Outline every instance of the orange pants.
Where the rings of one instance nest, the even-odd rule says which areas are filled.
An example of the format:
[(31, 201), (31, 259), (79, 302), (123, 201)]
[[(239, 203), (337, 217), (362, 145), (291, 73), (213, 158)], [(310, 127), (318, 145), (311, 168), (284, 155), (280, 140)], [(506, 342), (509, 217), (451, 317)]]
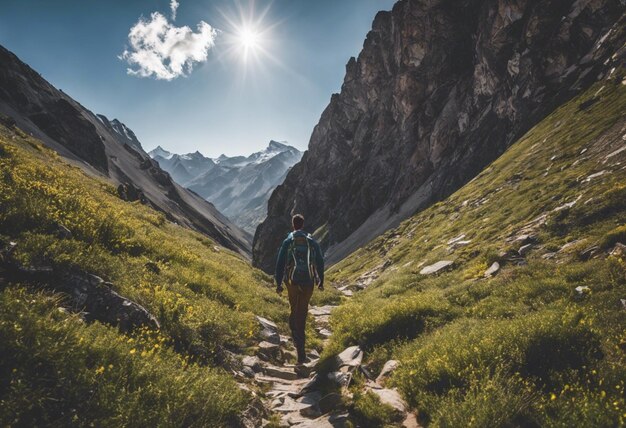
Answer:
[(308, 312), (308, 307), (313, 291), (313, 285), (305, 286), (300, 286), (288, 283), (287, 287), (290, 309), (289, 325), (292, 333), (292, 337), (298, 354), (298, 362), (304, 362), (306, 359), (305, 344), (305, 332), (306, 320)]

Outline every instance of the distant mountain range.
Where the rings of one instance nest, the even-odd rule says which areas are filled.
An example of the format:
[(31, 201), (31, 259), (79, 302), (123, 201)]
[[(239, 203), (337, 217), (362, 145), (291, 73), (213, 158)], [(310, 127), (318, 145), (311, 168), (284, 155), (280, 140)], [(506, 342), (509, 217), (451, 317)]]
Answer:
[(222, 155), (217, 158), (207, 158), (199, 152), (184, 154), (175, 154), (164, 149), (160, 146), (149, 152), (152, 159), (158, 162), (161, 168), (168, 172), (177, 183), (193, 191), (215, 205), (218, 210), (247, 232), (254, 234), (256, 227), (266, 217), (268, 200), (272, 192), (284, 179), (290, 168), (300, 160), (303, 153), (297, 149), (284, 143), (271, 140), (266, 149), (247, 156), (238, 156), (230, 157)]

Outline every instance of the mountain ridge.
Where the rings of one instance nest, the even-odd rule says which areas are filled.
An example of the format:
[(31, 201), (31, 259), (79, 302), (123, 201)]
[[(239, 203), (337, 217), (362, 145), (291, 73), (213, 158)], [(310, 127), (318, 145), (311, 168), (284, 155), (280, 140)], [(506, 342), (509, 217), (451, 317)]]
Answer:
[(149, 155), (171, 174), (174, 180), (211, 202), (222, 212), (250, 234), (254, 233), (257, 225), (262, 221), (266, 214), (267, 201), (272, 190), (282, 182), (288, 170), (301, 158), (302, 154), (298, 149), (283, 142), (270, 140), (266, 148), (246, 156), (241, 155), (229, 157), (223, 154), (216, 158), (208, 158), (199, 152), (184, 154), (178, 154), (167, 151), (160, 146), (150, 151)]
[(34, 70), (5, 48), (0, 45), (0, 113), (9, 117), (22, 129), (42, 141), (61, 155), (93, 175), (107, 178), (120, 187), (120, 195), (126, 198), (130, 194), (166, 214), (170, 220), (202, 232), (217, 240), (220, 244), (249, 256), (250, 252), (250, 236), (233, 224), (213, 206), (175, 183), (143, 150), (134, 133), (118, 120), (109, 121), (105, 116), (95, 114), (45, 80)]
[(341, 93), (334, 94), (313, 131), (307, 152), (269, 199), (268, 217), (257, 229), (253, 244), (253, 263), (267, 272), (274, 269), (274, 250), (289, 229), (289, 215), (299, 211), (305, 215), (309, 229), (322, 241), (329, 262), (334, 263), (415, 212), (448, 195), (477, 174), (521, 135), (558, 105), (580, 92), (613, 67), (611, 57), (624, 41), (624, 5), (617, 1), (578, 2), (574, 5), (561, 2), (449, 1), (414, 2), (403, 0), (396, 2), (391, 12), (380, 12), (376, 17), (359, 56), (348, 61)]

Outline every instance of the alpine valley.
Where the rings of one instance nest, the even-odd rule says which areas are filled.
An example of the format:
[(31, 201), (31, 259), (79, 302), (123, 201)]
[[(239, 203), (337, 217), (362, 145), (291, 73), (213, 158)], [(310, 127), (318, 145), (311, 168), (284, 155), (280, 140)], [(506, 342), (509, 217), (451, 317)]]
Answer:
[[(391, 10), (377, 13), (359, 56), (347, 59), (341, 92), (331, 95), (303, 153), (285, 143), (270, 141), (266, 149), (248, 156), (208, 158), (200, 153), (175, 154), (158, 147), (147, 154), (131, 126), (95, 113), (57, 88), (3, 46), (0, 55), (0, 426), (309, 428), (314, 427), (529, 427), (623, 427), (626, 423), (626, 6), (625, 0), (398, 0)], [(305, 216), (305, 229), (321, 243), (326, 259), (325, 289), (314, 289), (306, 323), (307, 363), (297, 365), (289, 324), (289, 304), (272, 279), (277, 250), (295, 213)], [(177, 36), (193, 33), (154, 13)], [(248, 50), (259, 41), (246, 32)], [(338, 2), (324, 2), (330, 15)], [(151, 87), (172, 82), (142, 81)]]

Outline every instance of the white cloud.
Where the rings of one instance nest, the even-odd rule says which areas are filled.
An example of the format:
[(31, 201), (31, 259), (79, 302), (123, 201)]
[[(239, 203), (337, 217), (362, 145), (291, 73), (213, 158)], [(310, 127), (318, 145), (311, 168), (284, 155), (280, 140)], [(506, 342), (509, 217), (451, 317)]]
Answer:
[(141, 77), (155, 77), (156, 79), (171, 80), (189, 73), (192, 71), (194, 63), (200, 63), (207, 60), (209, 50), (213, 47), (218, 31), (202, 20), (198, 25), (196, 33), (187, 26), (177, 27), (168, 22), (167, 18), (158, 12), (153, 12), (148, 20), (143, 17), (130, 29), (128, 37), (130, 47), (121, 54), (119, 58), (128, 62), (130, 66), (127, 70), (128, 74)]
[(180, 4), (177, 0), (171, 0), (170, 2), (171, 16), (173, 21), (177, 19), (176, 18), (177, 10)]

